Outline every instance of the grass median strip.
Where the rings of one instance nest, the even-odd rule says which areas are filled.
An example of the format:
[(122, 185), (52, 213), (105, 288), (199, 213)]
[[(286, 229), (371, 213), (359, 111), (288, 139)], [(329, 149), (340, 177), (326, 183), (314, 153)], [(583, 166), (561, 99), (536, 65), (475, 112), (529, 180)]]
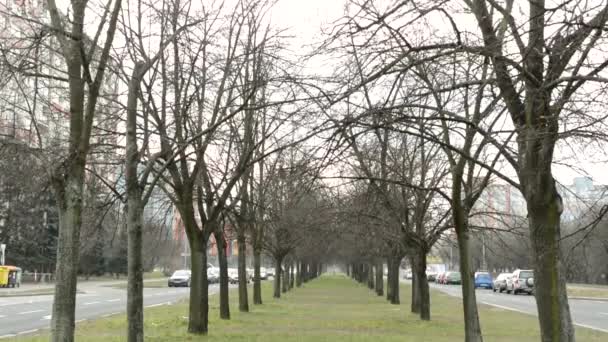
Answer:
[[(403, 284), (401, 293), (402, 305), (389, 305), (383, 297), (376, 296), (368, 289), (343, 276), (324, 276), (286, 294), (279, 301), (271, 298), (271, 283), (265, 283), (263, 289), (265, 303), (261, 306), (250, 305), (251, 313), (239, 313), (236, 291), (231, 292), (231, 320), (219, 320), (218, 297), (213, 295), (210, 302), (210, 331), (207, 337), (194, 336), (186, 333), (187, 325), (188, 306), (186, 302), (149, 308), (145, 312), (145, 325), (146, 341), (258, 341), (262, 342), (295, 341), (447, 341), (463, 341), (463, 327), (462, 308), (460, 300), (437, 291), (432, 291), (432, 321), (425, 323), (409, 312), (409, 286)], [(487, 341), (539, 341), (538, 321), (535, 317), (480, 304), (481, 325)], [(78, 325), (76, 331), (76, 340), (91, 342), (125, 341), (126, 315), (120, 315), (84, 322)], [(581, 341), (597, 342), (608, 340), (608, 334), (577, 327), (577, 338)], [(7, 341), (48, 341), (47, 335), (12, 338)]]

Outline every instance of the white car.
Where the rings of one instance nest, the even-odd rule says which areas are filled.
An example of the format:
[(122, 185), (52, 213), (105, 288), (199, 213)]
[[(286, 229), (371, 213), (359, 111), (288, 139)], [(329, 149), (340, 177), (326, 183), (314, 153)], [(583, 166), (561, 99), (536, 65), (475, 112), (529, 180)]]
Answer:
[(168, 280), (168, 287), (183, 287), (181, 286), (190, 287), (191, 271), (189, 270), (178, 270), (173, 273), (173, 274)]

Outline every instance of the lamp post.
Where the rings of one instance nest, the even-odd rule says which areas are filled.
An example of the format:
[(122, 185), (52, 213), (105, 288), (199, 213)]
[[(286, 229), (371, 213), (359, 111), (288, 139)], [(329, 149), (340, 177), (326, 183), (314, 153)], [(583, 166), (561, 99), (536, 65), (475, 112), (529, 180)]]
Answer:
[(5, 263), (5, 256), (6, 244), (2, 243), (4, 244), (0, 244), (0, 265), (4, 265)]

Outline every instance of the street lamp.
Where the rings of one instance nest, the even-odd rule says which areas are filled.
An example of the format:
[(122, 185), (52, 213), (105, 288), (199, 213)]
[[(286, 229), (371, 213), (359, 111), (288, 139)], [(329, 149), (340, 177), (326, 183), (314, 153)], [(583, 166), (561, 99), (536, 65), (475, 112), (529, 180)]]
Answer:
[(0, 244), (0, 265), (4, 265), (5, 263), (5, 254), (6, 244)]

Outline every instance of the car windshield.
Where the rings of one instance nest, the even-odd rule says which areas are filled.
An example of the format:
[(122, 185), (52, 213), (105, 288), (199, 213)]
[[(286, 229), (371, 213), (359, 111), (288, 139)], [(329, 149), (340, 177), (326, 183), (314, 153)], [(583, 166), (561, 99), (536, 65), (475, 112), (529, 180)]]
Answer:
[(460, 278), (460, 273), (458, 272), (453, 272), (449, 274), (449, 277), (454, 278)]
[(487, 273), (481, 273), (479, 274), (478, 274), (476, 278), (479, 279), (485, 279), (483, 280), (491, 279), (490, 275)]
[(519, 277), (520, 278), (532, 278), (533, 276), (533, 272), (531, 271), (521, 271)]
[(175, 271), (173, 275), (173, 277), (185, 277), (189, 276), (189, 272), (187, 271)]

